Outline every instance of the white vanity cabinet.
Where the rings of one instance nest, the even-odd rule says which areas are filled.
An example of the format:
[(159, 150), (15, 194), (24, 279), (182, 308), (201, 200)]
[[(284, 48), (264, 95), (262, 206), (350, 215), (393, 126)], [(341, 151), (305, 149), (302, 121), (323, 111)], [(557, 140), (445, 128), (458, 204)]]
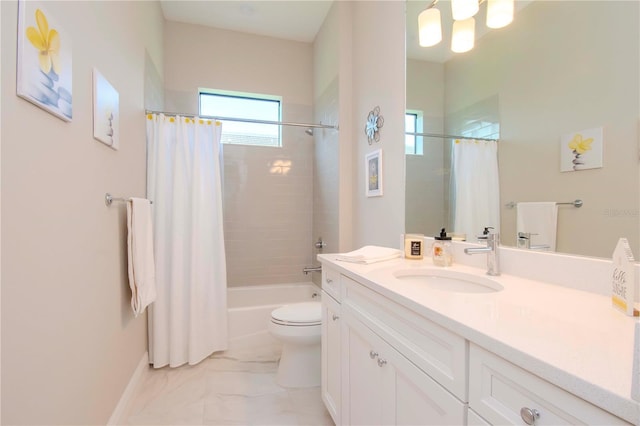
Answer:
[(493, 342), (476, 331), (463, 338), (464, 328), (458, 335), (445, 326), (457, 312), (452, 310), (449, 316), (431, 308), (422, 309), (410, 296), (399, 297), (400, 291), (391, 286), (380, 284), (366, 275), (360, 275), (360, 266), (338, 265), (325, 261), (323, 265), (322, 399), (337, 425), (485, 425), (534, 424), (538, 426), (569, 424), (605, 425), (634, 424), (638, 422), (620, 418), (596, 405), (598, 399), (587, 401), (492, 352)]
[(465, 405), (397, 351), (349, 311), (344, 311), (342, 325), (343, 361), (345, 365), (343, 380), (342, 424), (355, 425), (460, 425), (464, 423)]
[(464, 423), (466, 404), (430, 376), (426, 371), (441, 377), (466, 399), (466, 344), (464, 340), (433, 324), (347, 277), (341, 276), (342, 346), (342, 424), (423, 425), (460, 425)]
[(478, 346), (471, 344), (470, 352), (469, 407), (485, 419), (491, 424), (533, 424), (537, 426), (586, 424), (595, 425), (628, 425), (623, 420), (542, 379)]
[(322, 321), (321, 344), (321, 393), (324, 404), (336, 425), (340, 425), (341, 371), (341, 341), (340, 337), (341, 307), (339, 302), (340, 286), (340, 274), (335, 271), (324, 267), (322, 275)]

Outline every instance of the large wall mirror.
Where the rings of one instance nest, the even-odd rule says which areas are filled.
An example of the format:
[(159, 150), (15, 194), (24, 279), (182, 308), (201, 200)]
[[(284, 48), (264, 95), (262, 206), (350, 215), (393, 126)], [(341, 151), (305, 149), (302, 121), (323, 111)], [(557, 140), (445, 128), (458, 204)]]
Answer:
[[(456, 208), (474, 220), (486, 221), (481, 208), (468, 208), (468, 197), (488, 193), (498, 213), (495, 223), (482, 224), (498, 228), (504, 245), (519, 246), (516, 227), (517, 202), (558, 202), (557, 217), (555, 252), (610, 258), (619, 237), (628, 237), (636, 258), (640, 257), (640, 175), (639, 158), (640, 100), (640, 3), (635, 1), (517, 1), (514, 21), (506, 28), (487, 30), (483, 18), (487, 4), (482, 3), (476, 19), (475, 48), (465, 53), (452, 55), (446, 21), (451, 20), (450, 1), (441, 0), (434, 6), (440, 9), (443, 23), (443, 41), (435, 47), (418, 47), (418, 14), (433, 2), (409, 0), (407, 6), (407, 131), (492, 139), (498, 139), (496, 167), (480, 155), (452, 171), (452, 156), (457, 159), (455, 138), (445, 137), (411, 136), (406, 139), (406, 231), (435, 236), (443, 226), (456, 233)], [(592, 168), (564, 171), (564, 157), (572, 136), (581, 135), (586, 141), (591, 134), (585, 131), (601, 132), (593, 147), (602, 142), (602, 167), (590, 160)], [(467, 185), (467, 194), (462, 196), (451, 174), (476, 173), (493, 176), (495, 171), (494, 189), (472, 188), (473, 176)], [(475, 223), (474, 229), (466, 232), (467, 241), (475, 241), (483, 226)], [(580, 208), (571, 204), (578, 199), (584, 203)]]

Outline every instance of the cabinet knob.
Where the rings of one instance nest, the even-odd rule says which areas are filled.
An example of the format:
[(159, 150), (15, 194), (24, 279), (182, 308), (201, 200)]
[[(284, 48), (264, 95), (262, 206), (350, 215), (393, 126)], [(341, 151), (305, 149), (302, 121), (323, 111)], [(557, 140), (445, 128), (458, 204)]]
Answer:
[(332, 318), (334, 322), (335, 321), (340, 318), (339, 317), (339, 316), (335, 314), (332, 314)]
[(540, 414), (538, 410), (525, 407), (521, 408), (520, 413), (522, 420), (528, 425), (534, 425), (536, 420), (540, 417)]
[(325, 281), (327, 284), (331, 284), (333, 281), (332, 279), (328, 278), (326, 278)]
[(383, 367), (387, 362), (385, 359), (379, 358), (378, 357), (377, 363), (379, 367)]
[(373, 350), (371, 350), (369, 354), (369, 355), (371, 359), (375, 359), (378, 355), (378, 353)]

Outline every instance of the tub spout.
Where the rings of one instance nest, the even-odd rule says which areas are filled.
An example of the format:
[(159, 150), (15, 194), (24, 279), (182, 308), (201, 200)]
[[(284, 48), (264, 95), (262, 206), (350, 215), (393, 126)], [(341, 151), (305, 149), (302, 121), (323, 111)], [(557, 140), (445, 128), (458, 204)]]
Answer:
[(304, 267), (303, 269), (303, 273), (306, 275), (312, 272), (320, 272), (322, 271), (322, 267), (320, 266), (316, 267)]

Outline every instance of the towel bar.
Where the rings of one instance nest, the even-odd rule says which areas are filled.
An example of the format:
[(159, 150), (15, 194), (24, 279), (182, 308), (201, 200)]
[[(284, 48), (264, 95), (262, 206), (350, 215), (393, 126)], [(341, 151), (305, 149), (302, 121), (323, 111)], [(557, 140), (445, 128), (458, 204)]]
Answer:
[[(110, 206), (113, 202), (114, 201), (118, 201), (125, 202), (128, 200), (127, 199), (120, 197), (115, 197), (110, 194), (111, 193), (106, 193), (105, 196), (105, 204), (106, 206)], [(153, 201), (150, 201), (150, 204), (153, 204)]]
[[(572, 205), (577, 208), (581, 208), (583, 204), (583, 200), (579, 199), (577, 199), (571, 202), (559, 202), (555, 204), (562, 205)], [(506, 202), (505, 207), (508, 208), (512, 209), (512, 208), (516, 207), (516, 203), (513, 201), (511, 201), (507, 203)]]

